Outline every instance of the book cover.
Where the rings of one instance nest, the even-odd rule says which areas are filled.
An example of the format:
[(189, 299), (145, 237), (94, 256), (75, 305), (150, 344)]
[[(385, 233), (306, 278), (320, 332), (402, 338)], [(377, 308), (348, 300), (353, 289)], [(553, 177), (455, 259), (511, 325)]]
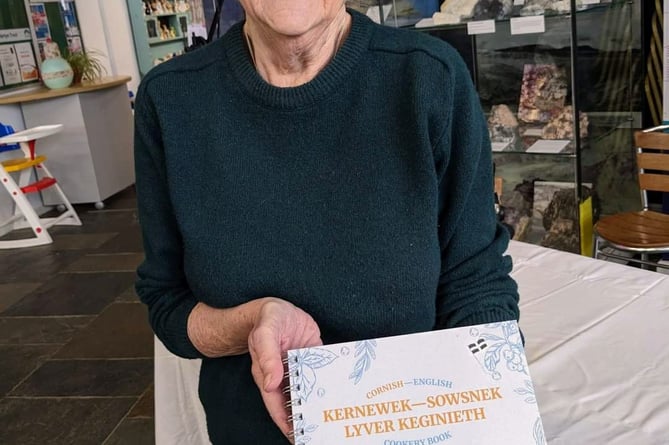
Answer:
[(484, 444), (545, 445), (544, 433), (517, 323), (509, 321), (497, 323), (292, 350), (287, 353), (289, 384), (295, 440), (296, 445), (316, 444), (321, 445), (381, 445)]

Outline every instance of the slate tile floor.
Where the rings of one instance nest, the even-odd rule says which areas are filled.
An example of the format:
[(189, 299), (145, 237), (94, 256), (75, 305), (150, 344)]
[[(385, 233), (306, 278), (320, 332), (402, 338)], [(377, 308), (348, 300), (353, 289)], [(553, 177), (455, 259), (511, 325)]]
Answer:
[(132, 187), (105, 201), (106, 208), (98, 212), (92, 205), (76, 206), (84, 225), (80, 227), (56, 227), (51, 230), (55, 242), (51, 245), (15, 250), (0, 250), (0, 445), (114, 444), (142, 445), (154, 443), (153, 398), (153, 342), (145, 307), (138, 301), (133, 288), (135, 268), (142, 259), (141, 238), (136, 216), (134, 191)]

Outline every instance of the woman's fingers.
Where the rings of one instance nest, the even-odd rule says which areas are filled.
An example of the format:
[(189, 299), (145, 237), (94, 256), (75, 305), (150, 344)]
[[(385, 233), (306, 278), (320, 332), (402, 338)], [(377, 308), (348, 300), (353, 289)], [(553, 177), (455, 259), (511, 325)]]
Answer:
[(282, 359), (288, 349), (321, 345), (320, 330), (312, 317), (302, 310), (283, 300), (273, 299), (262, 306), (254, 327), (249, 336), (249, 350), (252, 360), (252, 372), (254, 380), (259, 388), (266, 407), (272, 419), (287, 437), (292, 427), (288, 419), (288, 411), (285, 406), (287, 398), (282, 392), (284, 379), (284, 368)]

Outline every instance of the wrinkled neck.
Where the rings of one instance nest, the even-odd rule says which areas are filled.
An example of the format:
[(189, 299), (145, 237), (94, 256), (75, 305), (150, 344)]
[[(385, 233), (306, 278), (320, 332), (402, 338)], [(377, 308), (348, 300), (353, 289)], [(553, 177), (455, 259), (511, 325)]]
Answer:
[(351, 17), (343, 7), (334, 19), (320, 27), (315, 28), (300, 36), (287, 36), (277, 34), (248, 22), (243, 26), (249, 52), (256, 69), (260, 76), (269, 84), (279, 87), (293, 87), (305, 84), (315, 78), (322, 69), (332, 60), (349, 33), (351, 25)]

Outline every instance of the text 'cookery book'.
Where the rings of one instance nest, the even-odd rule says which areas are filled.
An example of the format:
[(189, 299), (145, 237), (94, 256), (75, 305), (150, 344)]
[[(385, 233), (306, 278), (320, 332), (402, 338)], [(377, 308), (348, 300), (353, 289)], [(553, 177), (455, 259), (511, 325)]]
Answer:
[(518, 326), (515, 321), (497, 323), (292, 350), (287, 353), (289, 385), (296, 445), (423, 445), (486, 444), (542, 445), (546, 442)]

